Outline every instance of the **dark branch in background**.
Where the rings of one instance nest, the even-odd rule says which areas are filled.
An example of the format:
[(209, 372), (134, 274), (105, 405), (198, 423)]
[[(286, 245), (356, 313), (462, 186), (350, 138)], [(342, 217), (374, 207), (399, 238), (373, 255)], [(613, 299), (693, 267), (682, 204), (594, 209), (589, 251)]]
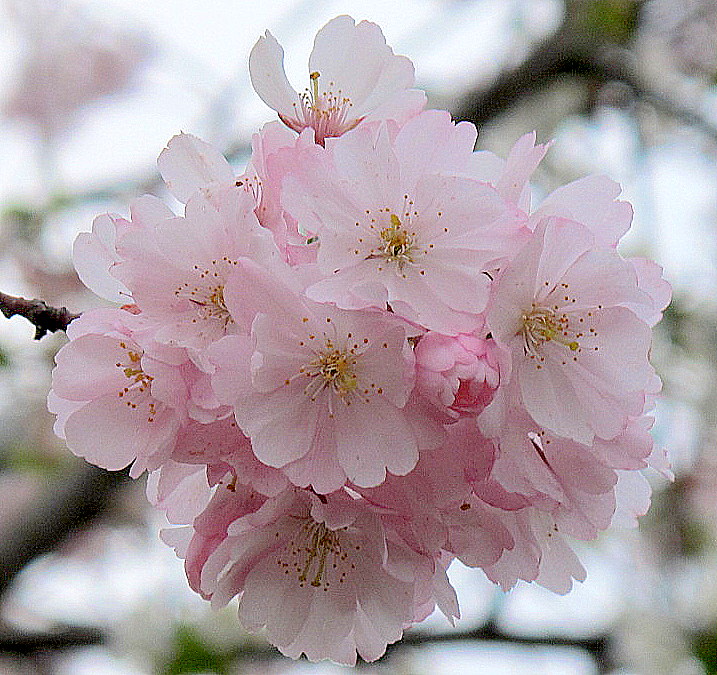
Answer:
[(694, 110), (642, 79), (631, 65), (628, 50), (589, 24), (584, 9), (590, 5), (577, 0), (568, 3), (564, 22), (557, 32), (536, 45), (519, 66), (502, 73), (486, 88), (477, 89), (463, 98), (453, 110), (454, 118), (473, 122), (479, 127), (499, 116), (521, 101), (548, 87), (561, 77), (577, 77), (600, 83), (616, 81), (626, 85), (638, 99), (648, 102), (657, 109), (698, 129), (717, 142), (717, 126)]
[(48, 632), (31, 632), (0, 624), (0, 653), (5, 653), (25, 656), (37, 653), (43, 653), (49, 650), (60, 650), (89, 645), (101, 644), (107, 641), (107, 637), (102, 630), (89, 627), (85, 628), (69, 626), (58, 626)]
[(35, 557), (53, 550), (70, 536), (79, 532), (105, 512), (112, 503), (114, 494), (118, 488), (129, 481), (127, 472), (112, 472), (86, 465), (70, 476), (59, 478), (47, 485), (41, 496), (27, 505), (17, 517), (0, 530), (0, 596), (4, 593), (17, 574)]
[(404, 645), (416, 646), (465, 641), (470, 640), (488, 642), (496, 642), (513, 645), (536, 647), (564, 647), (580, 649), (588, 653), (595, 660), (600, 673), (611, 672), (616, 666), (612, 654), (612, 646), (609, 636), (603, 635), (585, 638), (560, 636), (533, 636), (521, 635), (504, 631), (497, 626), (493, 621), (489, 620), (482, 626), (476, 629), (435, 635), (416, 630), (406, 633), (401, 641), (388, 646), (387, 655)]
[(0, 292), (0, 310), (7, 319), (15, 315), (22, 316), (32, 323), (36, 328), (34, 339), (38, 340), (45, 336), (48, 332), (65, 331), (70, 323), (80, 315), (68, 311), (65, 307), (57, 308), (49, 306), (42, 300), (28, 300), (21, 297), (11, 296)]

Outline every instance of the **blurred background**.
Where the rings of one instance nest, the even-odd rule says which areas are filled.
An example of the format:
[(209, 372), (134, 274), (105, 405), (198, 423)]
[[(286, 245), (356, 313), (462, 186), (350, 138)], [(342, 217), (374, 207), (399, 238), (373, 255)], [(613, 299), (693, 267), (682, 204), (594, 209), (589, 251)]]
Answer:
[[(665, 383), (654, 431), (657, 442), (669, 450), (676, 481), (649, 475), (655, 491), (651, 510), (636, 529), (613, 529), (591, 545), (575, 545), (588, 570), (587, 581), (562, 598), (525, 583), (503, 595), (477, 571), (454, 566), (449, 573), (458, 590), (463, 617), (454, 629), (437, 615), (415, 628), (378, 663), (362, 667), (363, 672), (564, 675), (700, 675), (717, 673), (717, 14), (716, 0), (439, 0), (375, 1), (239, 0), (0, 0), (0, 290), (80, 311), (100, 303), (81, 288), (70, 261), (72, 241), (102, 211), (127, 215), (129, 200), (147, 191), (172, 201), (163, 191), (154, 162), (171, 135), (189, 131), (220, 147), (240, 170), (249, 155), (251, 133), (275, 116), (250, 89), (247, 61), (251, 46), (267, 27), (285, 47), (288, 78), (303, 87), (313, 35), (327, 21), (341, 12), (378, 22), (395, 52), (409, 56), (431, 103), (479, 126), (478, 146), (504, 156), (520, 134), (536, 129), (539, 141), (555, 140), (535, 179), (535, 202), (557, 186), (589, 173), (604, 173), (621, 183), (635, 210), (634, 227), (622, 244), (622, 254), (651, 256), (664, 267), (675, 297), (656, 333), (652, 358)], [(341, 673), (348, 668), (289, 661), (239, 628), (235, 605), (216, 613), (188, 588), (180, 561), (157, 539), (162, 520), (145, 505), (144, 482), (90, 468), (56, 440), (45, 404), (54, 354), (66, 339), (61, 333), (34, 342), (31, 324), (18, 317), (0, 321), (0, 674), (127, 675), (197, 673)]]

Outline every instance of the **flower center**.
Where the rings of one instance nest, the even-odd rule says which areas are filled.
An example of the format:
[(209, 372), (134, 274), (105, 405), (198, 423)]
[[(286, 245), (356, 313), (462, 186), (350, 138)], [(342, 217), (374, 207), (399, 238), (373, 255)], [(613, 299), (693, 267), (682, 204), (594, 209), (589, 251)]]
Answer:
[(538, 307), (533, 303), (530, 311), (523, 313), (520, 333), (523, 337), (525, 354), (535, 358), (537, 354), (537, 349), (546, 342), (553, 341), (563, 345), (572, 351), (577, 351), (580, 346), (578, 341), (574, 339), (576, 335), (570, 330), (568, 315), (550, 308)]
[(315, 71), (310, 73), (310, 87), (300, 95), (300, 109), (295, 102), (296, 115), (295, 119), (289, 119), (280, 115), (283, 122), (296, 131), (300, 132), (305, 128), (310, 127), (314, 129), (316, 143), (323, 145), (326, 138), (339, 136), (357, 126), (363, 118), (350, 118), (349, 113), (353, 105), (349, 97), (344, 96), (341, 89), (335, 89), (335, 82), (330, 82), (327, 90), (319, 90), (320, 73)]
[(289, 543), (286, 556), (280, 555), (276, 561), (288, 576), (294, 570), (301, 588), (308, 582), (314, 588), (323, 587), (323, 591), (328, 591), (330, 585), (329, 572), (342, 585), (351, 569), (355, 569), (355, 564), (348, 562), (348, 553), (343, 550), (340, 539), (340, 532), (346, 528), (334, 531), (328, 528), (325, 524), (316, 522), (312, 519), (308, 519)]
[(390, 217), (390, 225), (380, 231), (380, 237), (383, 243), (381, 251), (385, 259), (397, 263), (400, 270), (408, 263), (413, 263), (415, 250), (414, 241), (415, 233), (409, 233), (402, 224), (398, 216), (392, 213)]
[(326, 349), (318, 353), (316, 357), (304, 367), (303, 372), (312, 379), (304, 391), (311, 399), (315, 401), (320, 392), (329, 389), (340, 397), (345, 403), (350, 404), (350, 399), (357, 389), (358, 381), (355, 370), (357, 358), (353, 350), (336, 348), (332, 340), (326, 339)]
[[(424, 255), (428, 252), (419, 246), (417, 239), (417, 233), (410, 228), (411, 218), (418, 215), (418, 211), (410, 211), (414, 203), (405, 195), (406, 207), (403, 212), (403, 221), (396, 213), (392, 213), (388, 207), (379, 209), (379, 215), (372, 217), (368, 227), (378, 239), (378, 243), (368, 250), (367, 260), (375, 259), (395, 264), (401, 276), (406, 277), (405, 271), (406, 265), (414, 265), (418, 260), (419, 256)], [(381, 221), (385, 222), (385, 215), (389, 215), (388, 223), (381, 227)], [(358, 255), (362, 252), (358, 248), (353, 252)], [(359, 244), (363, 244), (363, 239), (359, 238)], [(377, 270), (381, 271), (383, 268), (380, 264)], [(419, 272), (423, 275), (425, 271)]]
[(192, 266), (194, 270), (198, 275), (198, 279), (195, 278), (194, 282), (186, 282), (175, 291), (175, 297), (189, 300), (197, 309), (197, 316), (192, 319), (192, 323), (196, 323), (200, 320), (218, 322), (225, 328), (233, 322), (231, 315), (225, 303), (224, 294), (224, 282), (231, 267), (238, 264), (225, 256), (222, 260), (213, 260), (209, 269), (204, 269), (197, 265)]
[[(154, 378), (143, 371), (141, 364), (142, 352), (136, 351), (128, 347), (127, 343), (120, 341), (120, 348), (127, 350), (127, 363), (116, 362), (116, 367), (120, 369), (129, 381), (118, 393), (118, 398), (122, 399), (129, 408), (136, 410), (149, 396), (150, 386)], [(148, 404), (148, 422), (153, 422), (156, 415), (156, 404), (150, 400)]]

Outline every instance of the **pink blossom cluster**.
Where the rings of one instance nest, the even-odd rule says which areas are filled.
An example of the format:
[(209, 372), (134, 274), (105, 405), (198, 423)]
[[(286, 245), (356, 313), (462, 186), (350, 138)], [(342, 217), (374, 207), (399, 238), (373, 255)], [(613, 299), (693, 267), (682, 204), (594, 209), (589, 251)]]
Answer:
[(68, 328), (69, 343), (58, 352), (50, 401), (58, 432), (73, 452), (108, 470), (131, 465), (131, 476), (149, 471), (149, 498), (176, 526), (161, 535), (184, 560), (190, 587), (219, 607), (238, 595), (240, 620), (249, 631), (261, 631), (287, 656), (354, 664), (358, 656), (373, 661), (410, 626), (439, 608), (451, 622), (459, 615), (458, 601), (445, 570), (455, 558), (508, 590), (522, 579), (563, 594), (586, 575), (569, 539), (593, 540), (619, 513), (630, 520), (647, 511), (650, 489), (639, 471), (651, 464), (667, 472), (664, 454), (652, 448), (650, 411), (661, 384), (648, 360), (652, 331), (671, 295), (658, 266), (646, 259), (624, 259), (615, 248), (631, 224), (632, 210), (614, 181), (599, 175), (565, 184), (532, 209), (528, 180), (548, 149), (529, 134), (518, 140), (506, 160), (474, 149), (476, 128), (441, 111), (427, 110), (409, 59), (393, 54), (377, 25), (343, 16), (330, 21), (316, 36), (305, 93), (296, 93), (283, 72), (283, 49), (268, 31), (250, 53), (250, 71), (256, 92), (280, 115), (254, 135), (251, 160), (241, 176), (213, 147), (186, 133), (173, 138), (158, 159), (167, 188), (186, 207), (179, 217), (153, 196), (133, 201), (129, 218), (103, 214), (75, 243), (75, 267), (88, 288), (121, 306), (88, 311)]

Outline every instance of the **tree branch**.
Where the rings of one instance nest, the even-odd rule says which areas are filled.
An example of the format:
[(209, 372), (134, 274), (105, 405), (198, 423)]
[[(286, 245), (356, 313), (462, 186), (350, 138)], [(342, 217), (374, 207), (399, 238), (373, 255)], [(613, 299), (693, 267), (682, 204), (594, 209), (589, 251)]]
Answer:
[(492, 621), (488, 621), (482, 626), (476, 629), (452, 633), (430, 634), (417, 630), (410, 631), (403, 636), (402, 640), (388, 646), (387, 655), (394, 650), (410, 645), (415, 646), (429, 644), (440, 644), (448, 642), (470, 641), (483, 642), (497, 642), (514, 645), (553, 647), (567, 647), (578, 648), (590, 654), (594, 659), (601, 673), (608, 672), (614, 669), (615, 665), (612, 655), (610, 638), (605, 635), (584, 638), (553, 635), (541, 636), (529, 636), (506, 632), (501, 629)]
[(580, 10), (580, 2), (568, 3), (565, 21), (555, 33), (536, 45), (520, 65), (499, 75), (490, 86), (472, 91), (461, 100), (453, 111), (455, 119), (470, 121), (480, 127), (506, 111), (523, 99), (547, 87), (561, 76), (578, 77), (600, 83), (617, 80), (627, 86), (637, 98), (648, 102), (657, 109), (698, 129), (712, 139), (717, 141), (717, 127), (697, 111), (641, 78), (628, 61), (625, 48), (610, 41), (586, 25), (585, 16)]
[(107, 641), (107, 637), (104, 632), (96, 628), (68, 626), (58, 626), (48, 632), (27, 632), (11, 626), (0, 624), (0, 653), (7, 653), (19, 655), (27, 655), (50, 650), (61, 650), (81, 646), (101, 644)]
[(70, 323), (81, 315), (67, 311), (66, 307), (57, 308), (48, 306), (44, 301), (35, 299), (31, 300), (5, 294), (0, 291), (0, 310), (7, 319), (15, 315), (23, 316), (35, 326), (36, 330), (34, 339), (38, 340), (45, 336), (48, 332), (65, 331)]
[(114, 492), (129, 480), (127, 471), (111, 472), (90, 465), (86, 465), (72, 475), (57, 479), (46, 488), (40, 497), (27, 505), (16, 518), (0, 531), (0, 597), (17, 574), (38, 555), (49, 552), (74, 533), (78, 532), (104, 512), (111, 503)]

